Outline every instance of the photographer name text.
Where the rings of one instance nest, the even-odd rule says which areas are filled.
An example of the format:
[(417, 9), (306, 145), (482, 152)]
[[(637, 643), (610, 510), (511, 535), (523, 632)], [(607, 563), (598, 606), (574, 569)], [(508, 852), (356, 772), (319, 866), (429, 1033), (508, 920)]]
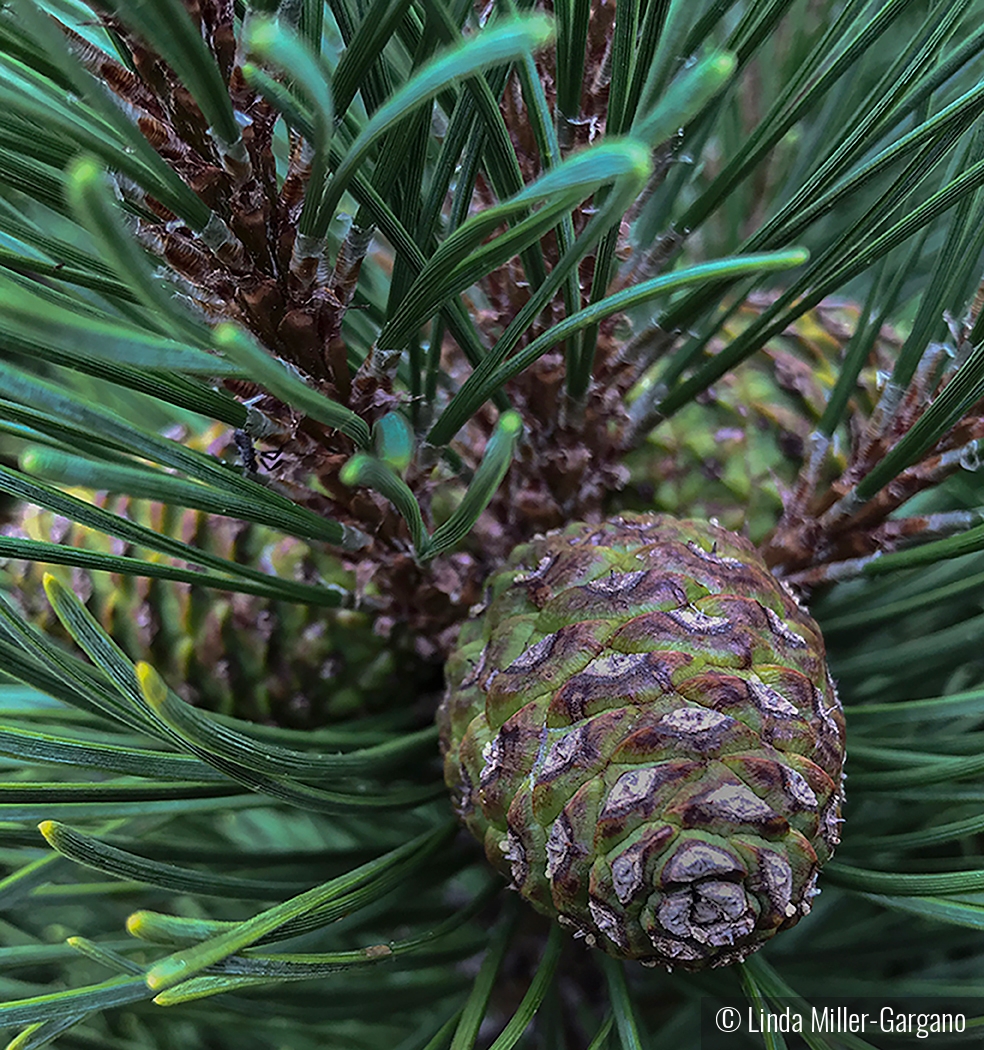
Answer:
[[(800, 1012), (791, 1007), (779, 1012), (768, 1012), (749, 1006), (747, 1010), (747, 1025), (745, 1032), (758, 1034), (767, 1033), (866, 1034), (876, 1032), (898, 1034), (926, 1038), (937, 1035), (965, 1032), (966, 1016), (962, 1013), (907, 1012), (887, 1006), (872, 1012), (861, 1012), (842, 1007), (811, 1008), (809, 1012)], [(727, 1018), (720, 1016), (726, 1011), (719, 1011), (718, 1028), (723, 1031), (738, 1031), (741, 1027), (738, 1010), (730, 1009)]]

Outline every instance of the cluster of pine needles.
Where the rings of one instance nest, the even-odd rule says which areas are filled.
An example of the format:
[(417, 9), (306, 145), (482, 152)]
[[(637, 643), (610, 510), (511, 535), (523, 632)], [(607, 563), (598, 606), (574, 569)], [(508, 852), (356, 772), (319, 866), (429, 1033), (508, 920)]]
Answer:
[[(386, 1050), (700, 1046), (701, 1007), (742, 997), (763, 1010), (833, 997), (979, 999), (984, 991), (984, 612), (984, 487), (974, 472), (984, 427), (984, 316), (976, 296), (984, 259), (984, 13), (982, 0), (639, 0), (472, 4), (430, 0), (13, 0), (0, 5), (0, 809), (0, 1026), (13, 1048)], [(765, 428), (779, 451), (754, 478), (776, 496), (762, 548), (776, 571), (801, 587), (824, 631), (848, 726), (846, 825), (811, 915), (741, 966), (685, 976), (616, 963), (521, 908), (456, 824), (441, 779), (434, 716), (441, 658), (494, 562), (540, 528), (629, 505), (670, 512), (646, 466), (681, 412), (701, 435), (719, 435), (724, 385), (758, 367), (785, 332), (806, 346), (832, 296), (853, 308), (851, 332), (832, 352), (762, 369), (767, 391), (727, 423), (739, 444)], [(785, 423), (775, 405), (815, 381), (825, 400)], [(731, 515), (741, 500), (708, 475), (702, 500)], [(869, 1037), (818, 1035), (810, 1050), (866, 1050)], [(726, 341), (719, 334), (752, 303), (751, 317)], [(969, 1030), (984, 1024), (984, 1009), (969, 1004)], [(708, 1029), (704, 1047), (732, 1045)]]

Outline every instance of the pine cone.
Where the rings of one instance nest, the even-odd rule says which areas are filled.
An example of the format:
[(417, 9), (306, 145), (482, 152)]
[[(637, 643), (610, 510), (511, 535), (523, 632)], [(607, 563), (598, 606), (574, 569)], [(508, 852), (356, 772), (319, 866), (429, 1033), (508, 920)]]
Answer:
[[(297, 728), (320, 725), (356, 713), (367, 714), (386, 706), (396, 686), (428, 686), (434, 670), (418, 658), (405, 631), (380, 637), (368, 612), (276, 602), (252, 595), (194, 587), (181, 583), (0, 558), (0, 585), (12, 594), (29, 620), (50, 635), (71, 643), (45, 598), (41, 581), (45, 572), (53, 572), (67, 587), (84, 597), (90, 610), (134, 662), (148, 659), (193, 704), (243, 718)], [(239, 564), (262, 568), (283, 579), (325, 583), (352, 590), (355, 575), (332, 553), (257, 524), (141, 499), (77, 489), (93, 502), (134, 522)], [(21, 505), (0, 528), (13, 534), (106, 554), (133, 555), (137, 551), (123, 542), (30, 505)], [(226, 458), (233, 456), (233, 435), (218, 424), (202, 433), (185, 435), (186, 445)]]
[(767, 569), (749, 542), (716, 526), (657, 515), (624, 515), (600, 525), (576, 524), (521, 546), (489, 583), (487, 609), (466, 624), (447, 668), (448, 690), (440, 713), (446, 777), (464, 822), (524, 898), (613, 956), (693, 970), (738, 962), (809, 911), (818, 872), (838, 841), (845, 726), (816, 624)]
[[(760, 543), (776, 526), (782, 514), (784, 495), (794, 488), (813, 434), (829, 400), (839, 370), (836, 365), (851, 334), (861, 322), (859, 306), (832, 298), (823, 301), (766, 344), (761, 352), (718, 380), (695, 401), (652, 428), (644, 444), (623, 459), (631, 474), (628, 490), (619, 498), (622, 506), (711, 519)], [(902, 340), (887, 324), (880, 332), (867, 366), (859, 373), (853, 393), (852, 420), (867, 418), (876, 404), (884, 374), (890, 371)], [(740, 336), (777, 298), (775, 293), (754, 293), (730, 316), (705, 353), (711, 358)], [(834, 480), (847, 468), (846, 451), (853, 446), (845, 424), (824, 465), (823, 483)], [(658, 364), (647, 381), (658, 382)]]

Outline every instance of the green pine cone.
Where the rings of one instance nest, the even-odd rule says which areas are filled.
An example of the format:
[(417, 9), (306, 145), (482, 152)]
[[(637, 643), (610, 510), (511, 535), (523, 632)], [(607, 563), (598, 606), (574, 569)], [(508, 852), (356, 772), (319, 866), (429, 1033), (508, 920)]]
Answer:
[(738, 962), (809, 911), (819, 869), (838, 842), (845, 726), (818, 627), (767, 569), (749, 542), (714, 525), (662, 516), (624, 514), (601, 525), (575, 524), (521, 546), (490, 582), (485, 612), (465, 625), (447, 668), (448, 690), (440, 713), (446, 777), (462, 819), (523, 897), (613, 956), (692, 970)]
[[(811, 436), (823, 414), (838, 375), (837, 363), (851, 334), (862, 324), (860, 307), (840, 300), (825, 300), (767, 343), (762, 351), (719, 379), (695, 401), (652, 428), (644, 445), (628, 454), (624, 461), (631, 474), (628, 489), (621, 497), (623, 506), (715, 520), (760, 544), (782, 517), (784, 493), (794, 488)], [(855, 410), (866, 419), (879, 397), (879, 371), (888, 372), (900, 344), (895, 333), (886, 326), (880, 332), (866, 368), (858, 375), (853, 394)], [(708, 357), (719, 353), (760, 317), (776, 296), (763, 295), (747, 300), (726, 320), (719, 337), (710, 343)], [(846, 469), (844, 451), (852, 446), (845, 424), (823, 467), (832, 481)], [(660, 365), (656, 365), (645, 384), (658, 381)]]
[[(86, 596), (88, 608), (133, 661), (147, 660), (176, 685), (181, 695), (196, 705), (243, 718), (302, 728), (385, 708), (398, 684), (426, 680), (427, 670), (403, 636), (387, 639), (374, 634), (371, 617), (360, 611), (280, 603), (247, 594), (224, 593), (167, 581), (0, 558), (0, 587), (11, 592), (29, 620), (53, 636), (70, 641), (43, 595), (42, 576), (49, 570), (69, 588)], [(270, 568), (283, 578), (347, 584), (350, 576), (333, 556), (266, 528), (192, 510), (182, 510), (143, 500), (95, 495), (91, 498), (158, 532), (180, 538), (237, 563)], [(120, 541), (28, 505), (15, 519), (17, 531), (29, 537), (100, 553), (133, 553)]]

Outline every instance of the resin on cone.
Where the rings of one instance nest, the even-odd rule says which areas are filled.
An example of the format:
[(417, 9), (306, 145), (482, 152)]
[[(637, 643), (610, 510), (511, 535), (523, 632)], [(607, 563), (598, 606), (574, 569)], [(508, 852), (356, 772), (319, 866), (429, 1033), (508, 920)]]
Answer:
[(624, 515), (599, 525), (577, 523), (522, 545), (489, 581), (485, 609), (466, 624), (447, 666), (448, 689), (440, 714), (446, 777), (462, 819), (523, 898), (613, 956), (692, 970), (738, 962), (809, 911), (819, 870), (838, 841), (845, 728), (817, 624), (764, 565), (750, 542), (717, 526), (660, 515)]

